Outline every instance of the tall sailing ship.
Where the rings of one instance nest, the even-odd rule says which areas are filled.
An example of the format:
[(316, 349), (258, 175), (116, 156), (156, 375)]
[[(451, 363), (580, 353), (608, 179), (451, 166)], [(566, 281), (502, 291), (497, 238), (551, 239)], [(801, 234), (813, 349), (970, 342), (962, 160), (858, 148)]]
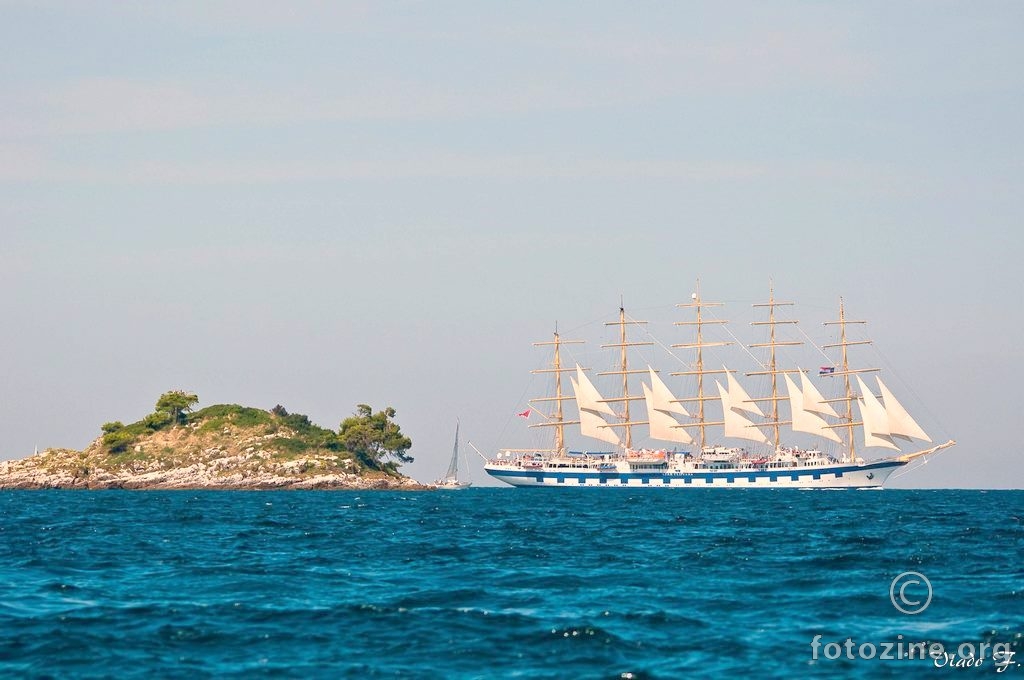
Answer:
[[(617, 327), (617, 341), (601, 347), (617, 351), (616, 368), (597, 375), (614, 376), (621, 385), (621, 395), (605, 399), (580, 365), (563, 366), (562, 348), (583, 341), (562, 339), (556, 329), (553, 340), (533, 344), (553, 349), (552, 365), (533, 372), (554, 374), (554, 395), (530, 400), (530, 412), (542, 415), (544, 422), (531, 426), (554, 429), (553, 446), (540, 449), (504, 449), (483, 467), (490, 476), (514, 486), (602, 486), (640, 488), (680, 488), (709, 487), (880, 488), (897, 469), (955, 444), (955, 440), (905, 453), (896, 442), (932, 441), (877, 375), (867, 383), (864, 378), (880, 369), (851, 367), (848, 348), (872, 342), (848, 337), (848, 327), (866, 323), (848, 319), (841, 299), (838, 319), (824, 324), (838, 328), (838, 341), (821, 348), (838, 352), (838, 360), (820, 368), (818, 379), (841, 382), (840, 396), (827, 400), (804, 369), (780, 365), (780, 348), (801, 345), (803, 341), (780, 339), (779, 326), (796, 326), (797, 320), (779, 318), (778, 310), (793, 304), (776, 300), (772, 289), (768, 302), (753, 305), (767, 311), (767, 319), (752, 324), (768, 329), (767, 342), (750, 344), (747, 349), (768, 352), (760, 368), (745, 375), (766, 379), (769, 394), (752, 398), (731, 369), (705, 366), (706, 350), (734, 344), (706, 337), (708, 326), (723, 326), (727, 321), (709, 317), (709, 310), (722, 304), (702, 300), (698, 287), (690, 302), (677, 306), (693, 311), (693, 318), (675, 324), (694, 329), (693, 341), (671, 346), (694, 354), (685, 371), (670, 374), (691, 380), (694, 390), (678, 399), (653, 367), (631, 368), (629, 349), (654, 343), (630, 340), (627, 329), (647, 323), (629, 318), (620, 305), (618, 320), (605, 324)], [(578, 428), (579, 435), (614, 447), (610, 451), (569, 450), (565, 444), (568, 428)], [(802, 448), (783, 439), (799, 433), (830, 442), (830, 454), (817, 447)], [(634, 447), (634, 429), (646, 427), (648, 439), (671, 444), (672, 448)], [(867, 461), (858, 454), (862, 447), (894, 449), (891, 456)], [(579, 419), (567, 420), (563, 403), (574, 401)], [(646, 419), (638, 419), (633, 403), (643, 401)], [(641, 395), (634, 392), (636, 377), (644, 378)], [(572, 390), (567, 394), (563, 376), (568, 373)], [(754, 443), (738, 447), (731, 442), (738, 439)]]

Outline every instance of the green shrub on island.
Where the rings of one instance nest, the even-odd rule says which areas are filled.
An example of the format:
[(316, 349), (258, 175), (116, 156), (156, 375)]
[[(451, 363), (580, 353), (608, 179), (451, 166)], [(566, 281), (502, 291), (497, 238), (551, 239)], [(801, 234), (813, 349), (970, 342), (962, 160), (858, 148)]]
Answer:
[(113, 454), (125, 452), (129, 445), (133, 444), (135, 440), (135, 435), (125, 429), (121, 429), (111, 432), (109, 432), (103, 436), (103, 443)]
[(228, 426), (248, 428), (271, 425), (276, 423), (272, 413), (261, 409), (233, 404), (222, 404), (208, 407), (190, 414), (186, 423), (193, 425), (199, 425), (202, 432), (210, 432), (222, 430)]
[(148, 430), (156, 431), (162, 429), (173, 422), (175, 418), (172, 414), (164, 411), (157, 411), (144, 417), (141, 422)]

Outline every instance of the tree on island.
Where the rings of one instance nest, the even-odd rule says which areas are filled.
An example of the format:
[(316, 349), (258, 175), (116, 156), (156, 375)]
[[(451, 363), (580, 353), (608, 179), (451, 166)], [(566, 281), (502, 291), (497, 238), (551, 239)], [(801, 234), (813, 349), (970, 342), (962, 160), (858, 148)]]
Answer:
[[(176, 424), (183, 424), (187, 413), (199, 402), (198, 395), (180, 390), (168, 391), (159, 397), (155, 407), (156, 411), (153, 415), (158, 417), (153, 419), (153, 429), (158, 429), (169, 422)], [(165, 422), (158, 422), (160, 414), (166, 414), (170, 418)]]
[[(355, 415), (346, 419), (341, 423), (339, 436), (346, 449), (355, 455), (367, 467), (395, 472), (399, 463), (410, 463), (414, 459), (406, 453), (412, 444), (411, 440), (401, 433), (399, 425), (392, 420), (396, 413), (395, 409), (389, 406), (375, 414), (369, 405), (359, 404)], [(388, 462), (385, 458), (393, 458)]]

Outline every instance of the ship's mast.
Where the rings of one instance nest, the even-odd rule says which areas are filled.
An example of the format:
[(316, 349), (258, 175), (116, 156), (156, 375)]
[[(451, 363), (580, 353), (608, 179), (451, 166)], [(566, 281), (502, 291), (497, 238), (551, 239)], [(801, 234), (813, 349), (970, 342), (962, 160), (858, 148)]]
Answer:
[(700, 294), (700, 283), (698, 278), (696, 285), (696, 290), (691, 297), (692, 302), (676, 304), (678, 308), (694, 308), (696, 313), (695, 321), (678, 321), (675, 325), (691, 325), (696, 327), (696, 341), (692, 343), (673, 344), (672, 348), (696, 349), (696, 357), (695, 370), (671, 373), (675, 376), (684, 376), (695, 375), (697, 380), (697, 394), (696, 398), (680, 399), (681, 402), (696, 401), (698, 406), (697, 418), (698, 436), (698, 452), (702, 451), (706, 444), (706, 427), (716, 424), (705, 422), (705, 401), (719, 399), (718, 395), (705, 397), (703, 383), (703, 375), (725, 373), (724, 369), (705, 370), (703, 362), (703, 349), (707, 347), (727, 346), (733, 343), (726, 341), (718, 341), (704, 342), (703, 337), (703, 326), (709, 324), (726, 324), (727, 320), (708, 320), (703, 318), (703, 310), (707, 308), (723, 306), (722, 302), (704, 302)]
[(630, 401), (643, 399), (644, 397), (629, 394), (628, 376), (632, 374), (646, 373), (647, 369), (639, 369), (631, 370), (628, 366), (628, 347), (653, 345), (653, 342), (633, 342), (628, 340), (626, 331), (627, 325), (646, 325), (646, 321), (627, 320), (623, 306), (620, 302), (619, 315), (619, 321), (605, 322), (605, 326), (619, 326), (619, 343), (602, 344), (602, 348), (609, 348), (618, 347), (620, 351), (619, 370), (602, 372), (597, 375), (621, 375), (622, 383), (622, 396), (617, 398), (605, 399), (605, 403), (623, 401), (622, 422), (610, 426), (624, 428), (623, 442), (626, 449), (630, 449), (632, 445), (631, 430), (633, 425), (645, 425), (648, 421), (630, 421)]
[(793, 306), (793, 302), (777, 302), (774, 297), (774, 287), (770, 286), (769, 302), (765, 303), (757, 303), (751, 306), (756, 308), (763, 307), (768, 308), (769, 316), (767, 321), (751, 322), (753, 326), (769, 326), (769, 341), (765, 343), (759, 343), (749, 344), (750, 348), (769, 347), (769, 359), (766, 366), (766, 370), (745, 373), (747, 376), (764, 375), (771, 375), (771, 396), (766, 399), (757, 399), (753, 401), (762, 401), (771, 400), (771, 421), (760, 425), (770, 425), (773, 429), (773, 443), (776, 451), (780, 444), (780, 426), (792, 421), (780, 421), (778, 402), (785, 398), (779, 396), (778, 383), (778, 375), (782, 373), (795, 373), (797, 369), (778, 369), (776, 348), (784, 346), (793, 346), (802, 345), (801, 341), (781, 341), (777, 340), (776, 326), (783, 324), (798, 324), (797, 320), (783, 319), (776, 319), (776, 307)]
[(862, 320), (850, 320), (846, 318), (843, 299), (840, 297), (839, 321), (824, 322), (824, 326), (838, 325), (840, 332), (840, 342), (823, 345), (823, 349), (833, 348), (837, 347), (841, 348), (840, 365), (840, 370), (825, 374), (832, 377), (842, 376), (844, 380), (845, 396), (841, 398), (828, 401), (846, 401), (846, 411), (842, 418), (845, 422), (833, 427), (846, 429), (846, 442), (851, 462), (856, 462), (854, 427), (864, 424), (853, 419), (853, 403), (856, 398), (853, 392), (850, 376), (858, 373), (877, 372), (879, 368), (851, 369), (849, 365), (847, 348), (851, 346), (872, 344), (870, 340), (849, 341), (847, 337), (847, 325), (854, 324), (867, 324)]
[(537, 411), (547, 418), (547, 422), (533, 425), (530, 427), (555, 427), (554, 451), (556, 455), (564, 454), (565, 446), (564, 429), (565, 425), (578, 424), (580, 421), (568, 421), (564, 420), (563, 401), (575, 399), (574, 397), (564, 395), (562, 387), (562, 373), (569, 371), (575, 371), (575, 368), (562, 368), (560, 352), (562, 344), (583, 344), (583, 340), (562, 340), (558, 332), (556, 323), (556, 328), (553, 334), (553, 341), (535, 342), (533, 346), (553, 346), (553, 363), (551, 368), (534, 370), (530, 373), (555, 373), (555, 395), (551, 397), (546, 397), (531, 399), (529, 403), (555, 401), (555, 413), (549, 416)]

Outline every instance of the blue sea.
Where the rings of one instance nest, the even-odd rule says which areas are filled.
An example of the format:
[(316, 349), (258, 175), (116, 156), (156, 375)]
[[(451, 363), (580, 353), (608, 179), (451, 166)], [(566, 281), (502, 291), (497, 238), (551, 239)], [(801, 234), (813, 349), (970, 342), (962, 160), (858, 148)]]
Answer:
[[(757, 677), (964, 677), (1003, 670), (1007, 677), (1024, 675), (1024, 491), (886, 491), (510, 489), (440, 492), (246, 492), (0, 491), (0, 677), (7, 678), (322, 678), (672, 678), (739, 674)], [(905, 658), (910, 643), (939, 643), (950, 656)]]

